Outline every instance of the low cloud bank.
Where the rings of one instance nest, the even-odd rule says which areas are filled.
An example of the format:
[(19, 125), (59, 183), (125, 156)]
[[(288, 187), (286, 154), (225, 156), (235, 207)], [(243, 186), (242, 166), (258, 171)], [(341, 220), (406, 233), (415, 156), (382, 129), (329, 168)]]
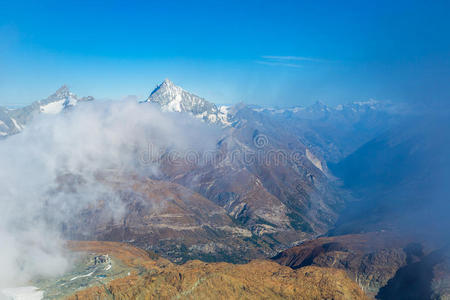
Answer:
[(64, 242), (60, 232), (62, 224), (90, 205), (94, 205), (100, 199), (109, 199), (104, 212), (110, 218), (119, 218), (123, 211), (121, 200), (109, 186), (97, 178), (104, 172), (139, 174), (143, 176), (158, 175), (158, 164), (146, 161), (144, 165), (140, 160), (140, 152), (149, 146), (156, 150), (175, 149), (179, 151), (196, 149), (200, 151), (214, 148), (219, 132), (201, 122), (180, 114), (163, 113), (151, 104), (141, 104), (131, 101), (119, 102), (83, 103), (74, 109), (55, 116), (40, 115), (20, 134), (11, 137), (0, 142), (0, 266), (0, 288), (26, 284), (29, 279), (38, 275), (49, 276), (63, 272), (71, 265), (64, 252)]

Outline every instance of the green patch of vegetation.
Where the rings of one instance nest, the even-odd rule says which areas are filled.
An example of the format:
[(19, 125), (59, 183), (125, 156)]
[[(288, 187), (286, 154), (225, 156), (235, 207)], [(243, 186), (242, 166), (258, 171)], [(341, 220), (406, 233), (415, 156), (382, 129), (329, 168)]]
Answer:
[(250, 217), (249, 215), (244, 213), (245, 214), (242, 214), (235, 219), (236, 218), (233, 218), (233, 222), (239, 226), (246, 226), (246, 225), (250, 219)]
[(300, 215), (294, 212), (292, 212), (287, 214), (290, 220), (290, 224), (295, 230), (299, 230), (306, 233), (312, 233), (314, 232), (310, 224), (305, 221), (304, 220)]
[(261, 245), (261, 241), (259, 237), (255, 235), (251, 234), (253, 235), (250, 237), (246, 237), (242, 239), (246, 242), (252, 243), (254, 245), (259, 246)]
[(258, 217), (255, 222), (258, 224), (262, 224), (271, 226), (275, 228), (278, 226), (262, 218)]
[(271, 249), (275, 249), (277, 246), (281, 244), (274, 236), (273, 233), (268, 233), (263, 235), (264, 241), (268, 244)]

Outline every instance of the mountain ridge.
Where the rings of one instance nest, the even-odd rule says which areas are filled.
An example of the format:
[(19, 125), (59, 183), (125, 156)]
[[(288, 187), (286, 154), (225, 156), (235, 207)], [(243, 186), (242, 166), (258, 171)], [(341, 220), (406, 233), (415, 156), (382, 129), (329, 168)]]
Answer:
[(5, 137), (19, 133), (26, 127), (27, 123), (31, 121), (36, 114), (58, 114), (66, 110), (72, 109), (74, 107), (80, 102), (92, 101), (95, 99), (91, 96), (89, 96), (78, 98), (76, 94), (72, 93), (67, 85), (63, 85), (52, 94), (44, 99), (36, 101), (26, 106), (18, 108), (11, 109), (0, 107), (0, 138)]
[(149, 103), (155, 103), (159, 105), (163, 111), (178, 112), (183, 112), (192, 114), (195, 117), (203, 120), (209, 123), (226, 126), (230, 125), (225, 111), (218, 108), (215, 104), (187, 91), (180, 87), (175, 85), (172, 81), (166, 79), (152, 91), (147, 99), (142, 102)]
[[(234, 115), (244, 107), (248, 107), (257, 112), (282, 117), (306, 120), (321, 120), (325, 118), (350, 118), (356, 123), (361, 116), (359, 115), (378, 113), (402, 114), (406, 108), (401, 104), (397, 104), (387, 101), (379, 101), (371, 99), (367, 101), (356, 101), (331, 107), (319, 101), (309, 106), (300, 106), (280, 108), (239, 103), (232, 105), (217, 105), (176, 85), (170, 79), (166, 79), (151, 92), (147, 98), (139, 103), (152, 103), (160, 106), (163, 111), (187, 113), (208, 123), (224, 127), (231, 127), (236, 120)], [(0, 106), (0, 137), (5, 137), (20, 132), (28, 122), (32, 119), (34, 115), (39, 113), (56, 114), (72, 108), (80, 102), (95, 100), (92, 96), (83, 97), (79, 98), (76, 94), (72, 93), (67, 85), (63, 85), (55, 92), (46, 98), (32, 103), (23, 107), (12, 109)]]

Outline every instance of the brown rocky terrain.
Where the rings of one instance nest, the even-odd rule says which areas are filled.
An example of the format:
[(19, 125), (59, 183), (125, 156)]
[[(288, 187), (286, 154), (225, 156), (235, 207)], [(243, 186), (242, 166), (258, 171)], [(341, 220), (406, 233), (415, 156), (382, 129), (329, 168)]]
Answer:
[(155, 179), (177, 183), (201, 195), (222, 207), (231, 218), (257, 236), (269, 241), (272, 249), (276, 252), (304, 240), (326, 232), (334, 223), (345, 202), (345, 198), (335, 184), (327, 169), (324, 157), (310, 142), (273, 115), (265, 113), (242, 104), (227, 108), (218, 115), (219, 110), (215, 105), (175, 85), (170, 80), (166, 80), (150, 94), (146, 102), (160, 106), (162, 110), (193, 115), (209, 123), (222, 126), (216, 126), (220, 133), (217, 138), (217, 149), (211, 153), (203, 153), (196, 151), (185, 153), (161, 153), (161, 157), (151, 157), (160, 163), (160, 175)]
[(272, 248), (279, 251), (299, 242), (324, 233), (334, 224), (345, 202), (345, 197), (341, 190), (334, 184), (334, 179), (328, 172), (325, 161), (313, 154), (298, 137), (280, 127), (280, 123), (274, 122), (268, 117), (261, 115), (247, 107), (243, 107), (236, 112), (232, 128), (226, 128), (218, 144), (217, 152), (205, 158), (201, 152), (194, 160), (188, 161), (183, 157), (175, 161), (162, 160), (160, 180), (175, 182), (200, 194), (225, 209), (228, 215), (256, 236), (268, 238), (272, 241)]
[(283, 265), (289, 266), (295, 269), (311, 265), (336, 268), (346, 270), (350, 277), (363, 287), (365, 291), (369, 294), (375, 295), (380, 287), (384, 286), (389, 279), (393, 277), (398, 269), (406, 264), (407, 254), (404, 248), (407, 244), (405, 241), (382, 233), (371, 233), (367, 234), (358, 234), (330, 237), (325, 237), (310, 241), (282, 252), (272, 259)]
[(166, 260), (146, 255), (145, 251), (120, 243), (90, 242), (70, 242), (68, 247), (74, 251), (93, 252), (100, 254), (107, 253), (134, 268), (141, 267), (141, 275), (134, 272), (127, 276), (113, 280), (103, 286), (93, 286), (77, 292), (67, 299), (224, 299), (367, 299), (358, 285), (348, 278), (344, 271), (336, 269), (311, 266), (293, 270), (270, 261), (258, 260), (242, 265), (235, 265), (227, 263), (208, 263), (197, 261), (190, 261), (182, 265), (174, 265)]
[(120, 218), (103, 217), (104, 204), (101, 200), (96, 207), (89, 207), (73, 220), (69, 220), (65, 226), (65, 234), (72, 239), (90, 239), (112, 241), (128, 242), (145, 249), (151, 250), (178, 263), (195, 258), (200, 258), (206, 261), (213, 261), (217, 260), (239, 262), (245, 262), (252, 258), (265, 257), (273, 252), (268, 241), (256, 237), (247, 229), (233, 220), (222, 207), (198, 194), (178, 184), (150, 179), (144, 179), (133, 176), (118, 176), (102, 180), (120, 195), (124, 206), (124, 211)]
[[(313, 266), (328, 267), (346, 270), (350, 278), (360, 285), (369, 296), (375, 296), (381, 299), (429, 299), (433, 293), (437, 295), (448, 295), (448, 249), (432, 250), (429, 246), (424, 248), (423, 243), (412, 242), (415, 240), (398, 234), (383, 232), (374, 232), (363, 234), (353, 234), (319, 238), (289, 249), (278, 254), (272, 259), (281, 264), (297, 269), (307, 266)], [(409, 285), (415, 281), (414, 288)]]
[[(345, 203), (345, 195), (334, 183), (334, 179), (329, 173), (323, 159), (317, 157), (294, 135), (279, 129), (279, 123), (271, 123), (270, 118), (262, 116), (250, 109), (244, 107), (240, 110), (232, 127), (224, 129), (212, 157), (206, 153), (195, 152), (197, 160), (189, 160), (183, 152), (175, 158), (165, 152), (158, 159), (158, 173), (139, 177), (134, 174), (111, 174), (100, 176), (99, 183), (112, 187), (114, 196), (119, 195), (124, 205), (124, 214), (118, 219), (101, 216), (108, 204), (108, 199), (100, 199), (98, 207), (90, 207), (63, 225), (66, 236), (71, 239), (92, 239), (129, 242), (137, 246), (154, 251), (176, 262), (183, 262), (190, 259), (209, 261), (247, 262), (252, 259), (272, 256), (282, 250), (326, 232), (333, 225)], [(61, 188), (76, 193), (81, 180), (70, 180), (70, 174)]]

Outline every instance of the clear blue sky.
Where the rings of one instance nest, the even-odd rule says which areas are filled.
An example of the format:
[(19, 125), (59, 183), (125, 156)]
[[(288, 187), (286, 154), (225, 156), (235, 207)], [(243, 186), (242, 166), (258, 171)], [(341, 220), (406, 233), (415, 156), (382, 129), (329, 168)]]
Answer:
[(282, 106), (310, 103), (319, 99), (330, 104), (370, 98), (396, 100), (440, 99), (448, 94), (450, 39), (450, 1), (189, 1), (36, 1), (0, 0), (0, 104), (23, 104), (46, 97), (63, 84), (68, 84), (76, 94), (105, 98), (120, 99), (128, 95), (144, 97), (164, 78), (169, 78), (186, 89), (217, 103), (243, 102)]

